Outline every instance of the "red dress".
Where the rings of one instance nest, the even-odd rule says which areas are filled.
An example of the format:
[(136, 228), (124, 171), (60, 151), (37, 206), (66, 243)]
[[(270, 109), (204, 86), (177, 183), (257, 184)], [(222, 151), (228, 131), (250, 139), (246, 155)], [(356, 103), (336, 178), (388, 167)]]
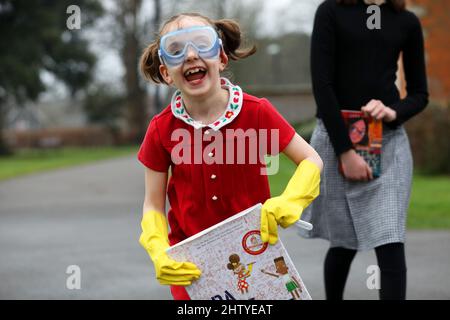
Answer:
[[(256, 132), (256, 137), (258, 153), (273, 154), (283, 151), (295, 134), (295, 130), (266, 99), (256, 97), (243, 93), (239, 87), (233, 85), (224, 79), (222, 84), (230, 90), (230, 99), (228, 107), (221, 118), (209, 126), (203, 126), (193, 120), (186, 112), (180, 98), (179, 92), (175, 93), (170, 105), (152, 119), (138, 154), (138, 159), (147, 167), (155, 171), (166, 172), (171, 168), (171, 174), (167, 191), (170, 207), (167, 215), (170, 228), (169, 243), (173, 245), (257, 203), (263, 203), (271, 196), (267, 175), (261, 174), (265, 169), (265, 165), (259, 156), (255, 157), (249, 152), (239, 152), (239, 145), (247, 151), (252, 148), (248, 138), (238, 133), (246, 132), (250, 136)], [(170, 286), (174, 299), (189, 299), (186, 289), (180, 286)], [(272, 149), (278, 142), (278, 150)], [(261, 145), (267, 145), (267, 153)], [(191, 161), (179, 161), (183, 158)]]

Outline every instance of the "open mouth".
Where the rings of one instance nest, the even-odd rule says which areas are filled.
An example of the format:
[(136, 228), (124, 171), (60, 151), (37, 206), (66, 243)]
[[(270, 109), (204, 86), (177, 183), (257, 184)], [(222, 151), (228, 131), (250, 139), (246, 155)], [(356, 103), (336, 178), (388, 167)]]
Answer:
[(184, 74), (185, 79), (189, 82), (194, 81), (200, 80), (204, 78), (207, 72), (205, 68), (201, 67), (195, 67), (187, 70)]

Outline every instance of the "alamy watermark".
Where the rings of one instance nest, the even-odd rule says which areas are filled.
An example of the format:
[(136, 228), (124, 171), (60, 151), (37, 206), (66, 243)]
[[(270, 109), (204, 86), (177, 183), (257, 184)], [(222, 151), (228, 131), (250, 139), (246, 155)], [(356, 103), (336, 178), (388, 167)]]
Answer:
[(66, 13), (71, 15), (66, 19), (66, 25), (69, 30), (77, 30), (81, 29), (81, 10), (79, 6), (75, 5), (71, 5), (67, 7), (66, 12)]
[(381, 288), (380, 281), (380, 269), (378, 265), (369, 265), (366, 270), (366, 273), (370, 275), (367, 279), (366, 281), (366, 285), (369, 290), (374, 290), (374, 289), (378, 290)]
[(368, 18), (366, 22), (366, 25), (369, 30), (380, 29), (381, 29), (381, 14), (380, 7), (377, 5), (370, 5), (369, 7), (368, 5), (366, 12), (368, 14), (372, 14)]
[(69, 275), (66, 280), (66, 288), (70, 290), (80, 290), (81, 288), (81, 268), (77, 265), (69, 265), (66, 270), (66, 274), (70, 274)]
[[(252, 128), (244, 130), (242, 129), (226, 129), (224, 133), (219, 130), (216, 131), (209, 129), (204, 132), (200, 129), (194, 130), (193, 137), (189, 130), (180, 128), (173, 131), (171, 135), (171, 141), (176, 142), (171, 151), (171, 160), (175, 165), (186, 164), (264, 164), (260, 170), (260, 174), (265, 175), (272, 175), (277, 173), (279, 168), (279, 129), (261, 129), (257, 130)], [(269, 154), (275, 156), (266, 158), (264, 157)]]

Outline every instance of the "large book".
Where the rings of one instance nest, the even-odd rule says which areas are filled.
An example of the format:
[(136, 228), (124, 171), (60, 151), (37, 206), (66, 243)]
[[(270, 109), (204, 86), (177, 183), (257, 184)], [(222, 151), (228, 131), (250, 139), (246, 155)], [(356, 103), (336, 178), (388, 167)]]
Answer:
[(282, 242), (280, 238), (275, 245), (270, 245), (261, 241), (260, 232), (260, 214), (262, 205), (259, 203), (171, 247), (167, 251), (169, 256), (178, 261), (187, 261), (195, 263), (202, 272), (201, 277), (185, 288), (191, 299), (199, 300), (311, 300), (310, 295)]
[[(346, 110), (341, 110), (341, 114), (347, 129), (351, 141), (355, 150), (368, 164), (372, 170), (373, 177), (379, 177), (381, 173), (382, 134), (383, 130), (382, 121), (374, 118), (362, 111)], [(342, 173), (342, 168), (340, 165), (340, 170)]]

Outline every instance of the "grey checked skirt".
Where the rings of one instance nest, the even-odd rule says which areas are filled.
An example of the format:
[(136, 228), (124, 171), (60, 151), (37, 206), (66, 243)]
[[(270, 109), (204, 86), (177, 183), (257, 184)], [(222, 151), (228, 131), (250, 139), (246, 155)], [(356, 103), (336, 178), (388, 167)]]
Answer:
[(401, 126), (395, 129), (383, 127), (383, 138), (381, 168), (381, 173), (380, 177), (368, 182), (352, 182), (344, 179), (338, 170), (338, 161), (323, 122), (319, 118), (311, 139), (311, 144), (323, 159), (324, 167), (321, 176), (320, 194), (312, 204), (302, 214), (301, 219), (312, 223), (314, 227), (310, 232), (299, 228), (300, 235), (309, 238), (322, 238), (330, 241), (330, 247), (341, 247), (359, 250), (368, 250), (384, 244), (405, 241), (405, 230), (406, 218), (410, 195), (413, 165), (409, 141), (405, 129)]

